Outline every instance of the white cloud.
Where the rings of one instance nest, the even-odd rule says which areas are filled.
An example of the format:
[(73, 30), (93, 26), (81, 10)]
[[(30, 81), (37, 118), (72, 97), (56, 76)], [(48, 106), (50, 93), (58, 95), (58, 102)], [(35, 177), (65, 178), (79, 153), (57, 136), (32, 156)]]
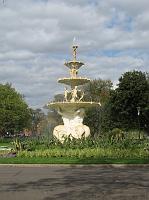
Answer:
[(127, 71), (136, 69), (146, 71), (148, 66), (149, 36), (149, 28), (148, 24), (149, 18), (149, 1), (129, 0), (122, 1), (116, 0), (99, 1), (81, 0), (72, 1), (60, 0), (7, 0), (5, 6), (0, 5), (0, 83), (11, 82), (19, 91), (25, 95), (27, 101), (31, 106), (38, 107), (42, 106), (58, 92), (63, 92), (63, 86), (57, 83), (58, 77), (68, 76), (68, 69), (63, 64), (65, 59), (71, 59), (71, 49), (72, 41), (74, 36), (78, 38), (78, 43), (80, 44), (79, 53), (79, 58), (83, 60), (87, 65), (80, 69), (80, 74), (92, 78), (98, 78), (111, 79), (115, 84), (121, 74)]

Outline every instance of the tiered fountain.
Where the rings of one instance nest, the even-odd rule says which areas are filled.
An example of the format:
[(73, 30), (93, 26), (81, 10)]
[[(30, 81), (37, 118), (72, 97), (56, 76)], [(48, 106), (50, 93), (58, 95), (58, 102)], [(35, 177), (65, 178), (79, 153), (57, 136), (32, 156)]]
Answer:
[(52, 102), (48, 103), (48, 107), (50, 108), (54, 108), (62, 117), (64, 124), (65, 125), (59, 125), (54, 128), (53, 135), (61, 141), (63, 141), (66, 137), (75, 138), (77, 139), (83, 137), (87, 137), (90, 135), (90, 131), (89, 127), (83, 124), (83, 120), (85, 113), (85, 108), (93, 107), (96, 106), (100, 106), (100, 103), (94, 102), (87, 102), (83, 101), (84, 97), (84, 92), (79, 89), (78, 90), (78, 86), (83, 85), (91, 81), (89, 80), (91, 79), (79, 77), (78, 75), (78, 71), (80, 67), (85, 64), (83, 62), (77, 61), (76, 57), (78, 45), (73, 45), (72, 49), (73, 51), (73, 60), (65, 63), (64, 65), (68, 67), (69, 68), (70, 76), (69, 78), (62, 78), (58, 79), (58, 82), (61, 83), (65, 84), (69, 86), (69, 91), (65, 86), (64, 96), (64, 100), (61, 102)]

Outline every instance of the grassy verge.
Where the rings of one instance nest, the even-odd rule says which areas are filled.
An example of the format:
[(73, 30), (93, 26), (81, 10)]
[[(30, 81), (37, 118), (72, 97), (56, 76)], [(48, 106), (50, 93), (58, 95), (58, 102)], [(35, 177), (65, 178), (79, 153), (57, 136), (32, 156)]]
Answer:
[[(11, 151), (8, 156), (9, 151), (0, 151), (0, 163), (11, 164), (71, 164), (145, 164), (149, 163), (149, 140), (147, 139), (137, 140), (133, 139), (125, 139), (118, 141), (114, 139), (102, 138), (90, 138), (78, 140), (67, 140), (62, 144), (58, 141), (53, 138), (48, 144), (46, 140), (28, 139), (20, 140), (16, 139), (14, 142), (14, 152), (17, 151), (17, 157), (10, 157), (13, 152)], [(5, 144), (5, 141), (1, 141), (1, 144)], [(12, 145), (9, 142), (8, 145)]]
[(52, 149), (39, 150), (31, 151), (22, 151), (18, 152), (17, 157), (24, 158), (48, 158), (55, 158), (53, 157), (60, 158), (66, 158), (71, 159), (69, 158), (83, 159), (87, 159), (91, 158), (94, 159), (101, 158), (128, 159), (134, 158), (135, 159), (149, 159), (149, 153), (148, 151), (144, 151), (144, 149), (127, 149), (109, 148), (97, 148), (89, 149), (91, 148), (77, 149), (65, 149), (56, 148)]
[(18, 152), (17, 157), (11, 158), (0, 158), (0, 163), (11, 164), (149, 164), (149, 153), (145, 152), (141, 149), (110, 149), (97, 148), (93, 149), (86, 148), (84, 149), (62, 149), (57, 148), (53, 149), (40, 150), (30, 151), (22, 151)]
[(11, 143), (0, 143), (0, 147), (3, 146), (8, 146), (8, 147), (12, 146)]
[(74, 158), (57, 158), (59, 157), (53, 158), (39, 158), (41, 157), (35, 158), (24, 158), (17, 157), (13, 158), (0, 158), (0, 164), (149, 164), (149, 159), (142, 158), (138, 159), (129, 159), (131, 158), (125, 159), (120, 158), (122, 159), (106, 158), (88, 158), (84, 159)]

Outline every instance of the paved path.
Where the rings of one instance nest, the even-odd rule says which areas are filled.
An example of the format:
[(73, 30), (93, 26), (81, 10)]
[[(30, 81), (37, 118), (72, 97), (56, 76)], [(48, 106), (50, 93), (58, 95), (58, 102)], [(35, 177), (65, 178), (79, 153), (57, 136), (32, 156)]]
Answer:
[(68, 165), (64, 166), (64, 165), (59, 166), (57, 165), (25, 166), (16, 166), (0, 165), (0, 200), (149, 200), (149, 164), (144, 167), (138, 166), (134, 166), (106, 165), (83, 166)]

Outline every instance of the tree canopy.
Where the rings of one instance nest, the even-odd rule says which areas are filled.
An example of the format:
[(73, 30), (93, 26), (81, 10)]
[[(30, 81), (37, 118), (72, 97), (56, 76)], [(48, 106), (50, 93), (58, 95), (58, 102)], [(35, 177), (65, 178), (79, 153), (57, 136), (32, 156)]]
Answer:
[(87, 84), (82, 87), (85, 93), (85, 95), (84, 100), (87, 101), (91, 101), (91, 100), (96, 102), (100, 102), (102, 105), (105, 104), (109, 97), (111, 89), (112, 89), (113, 83), (109, 80), (95, 79), (93, 80)]
[[(107, 125), (107, 121), (106, 120), (104, 121), (105, 117), (104, 113), (105, 114), (107, 107), (106, 108), (107, 103), (109, 100), (112, 89), (113, 84), (112, 83), (110, 80), (94, 79), (96, 80), (93, 80), (89, 83), (84, 86), (83, 87), (83, 91), (84, 89), (85, 96), (84, 100), (87, 101), (92, 101), (99, 102), (101, 103), (101, 107), (97, 107), (89, 109), (86, 111), (86, 115), (84, 121), (84, 123), (90, 127), (92, 136), (93, 135), (98, 134), (101, 130), (101, 129), (105, 124)], [(106, 121), (106, 123), (105, 122)]]
[(30, 110), (23, 98), (23, 95), (19, 94), (11, 85), (11, 84), (6, 83), (8, 84), (0, 84), (0, 131), (1, 135), (3, 133), (10, 132), (12, 133), (20, 131), (29, 126), (30, 126), (31, 120), (31, 115)]
[(118, 127), (129, 129), (131, 129), (138, 128), (139, 124), (138, 123), (138, 113), (137, 109), (139, 106), (140, 110), (140, 114), (139, 118), (140, 118), (141, 127), (144, 129), (148, 129), (149, 123), (149, 83), (147, 79), (147, 75), (144, 73), (140, 71), (133, 71), (131, 72), (127, 72), (125, 73), (120, 77), (118, 86), (115, 90), (115, 91), (111, 97), (111, 115), (113, 119), (113, 124)]

